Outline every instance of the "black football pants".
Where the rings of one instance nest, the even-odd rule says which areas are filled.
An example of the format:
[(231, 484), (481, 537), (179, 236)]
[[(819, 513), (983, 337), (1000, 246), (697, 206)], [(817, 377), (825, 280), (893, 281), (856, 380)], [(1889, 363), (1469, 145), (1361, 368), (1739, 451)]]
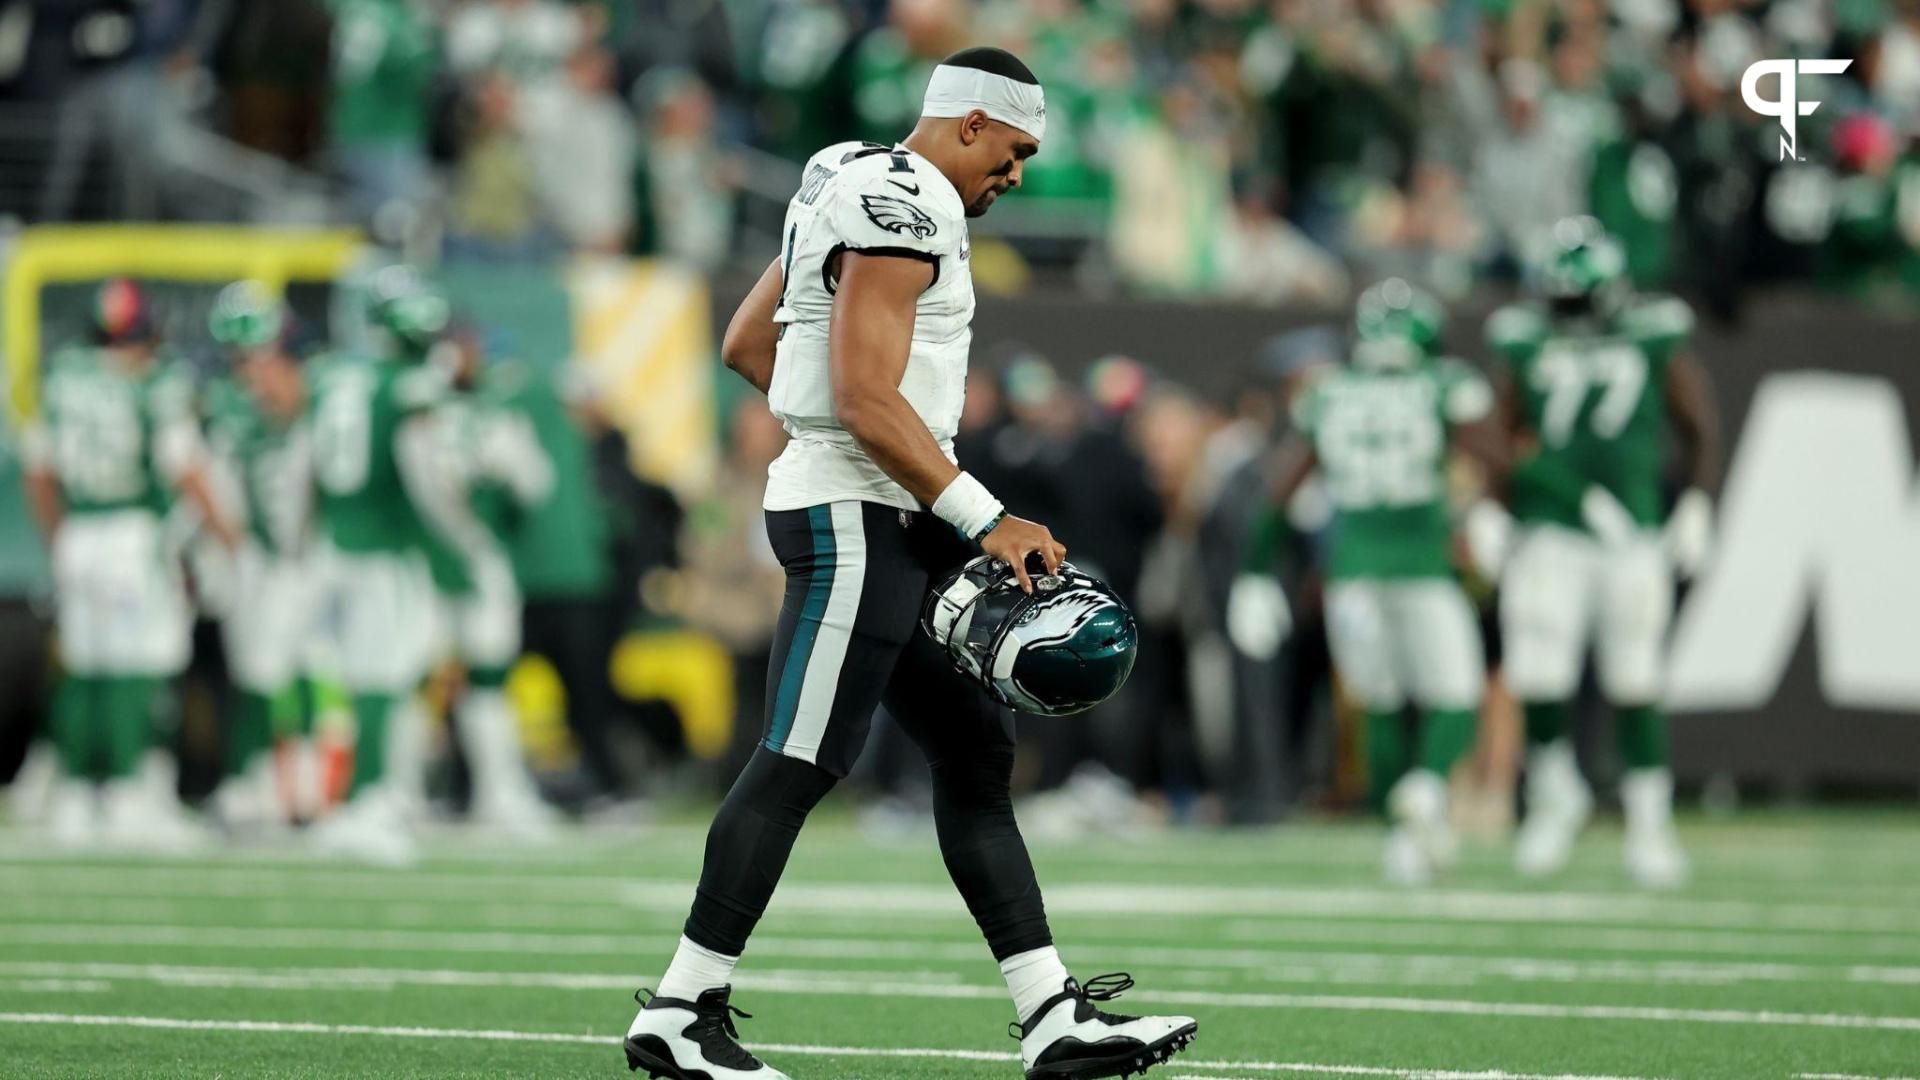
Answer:
[(998, 960), (1052, 943), (1040, 891), (1013, 813), (1010, 791), (1014, 749), (1012, 714), (951, 666), (942, 652), (917, 626), (926, 592), (977, 552), (933, 514), (849, 501), (766, 514), (770, 541), (787, 574), (787, 588), (769, 666), (765, 734), (710, 826), (700, 884), (684, 933), (695, 943), (726, 955), (740, 955), (774, 890), (805, 817), (859, 757), (876, 706), (883, 703), (925, 754), (930, 767), (938, 838), (947, 868)]

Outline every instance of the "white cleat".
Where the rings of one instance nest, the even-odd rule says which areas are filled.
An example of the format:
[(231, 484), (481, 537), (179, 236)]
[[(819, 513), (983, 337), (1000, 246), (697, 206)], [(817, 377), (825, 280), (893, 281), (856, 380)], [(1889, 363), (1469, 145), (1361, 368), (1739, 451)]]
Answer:
[(1590, 789), (1581, 775), (1570, 744), (1564, 738), (1535, 750), (1529, 759), (1527, 781), (1527, 813), (1516, 835), (1515, 864), (1518, 873), (1530, 877), (1544, 877), (1561, 871), (1570, 859), (1575, 841), (1592, 815), (1593, 801)]
[(97, 792), (93, 784), (80, 780), (64, 778), (55, 781), (49, 794), (46, 807), (46, 826), (49, 839), (55, 846), (64, 850), (81, 850), (96, 844), (100, 838), (100, 821)]
[(730, 1004), (731, 985), (707, 990), (694, 1001), (658, 997), (647, 991), (636, 992), (635, 999), (644, 1005), (630, 1026), (624, 1045), (630, 1071), (645, 1070), (649, 1077), (670, 1080), (791, 1080), (784, 1074), (764, 1064), (741, 1046), (732, 1016), (751, 1017)]
[(1090, 1080), (1143, 1073), (1186, 1047), (1197, 1034), (1197, 1022), (1188, 1016), (1135, 1017), (1103, 1012), (1093, 1003), (1111, 1000), (1132, 986), (1131, 976), (1119, 973), (1091, 978), (1084, 987), (1069, 977), (1061, 992), (1040, 1006), (1026, 1024), (1012, 1024), (1010, 1033), (1018, 1032), (1026, 1080)]
[(1673, 889), (1684, 885), (1689, 875), (1688, 860), (1671, 827), (1663, 829), (1628, 829), (1623, 851), (1625, 867), (1630, 878), (1639, 886), (1650, 889)]
[(1430, 884), (1434, 875), (1434, 868), (1412, 831), (1403, 825), (1390, 830), (1384, 852), (1383, 875), (1388, 884), (1404, 887), (1421, 887)]
[(1388, 811), (1393, 821), (1406, 830), (1432, 871), (1445, 871), (1458, 861), (1459, 843), (1451, 823), (1447, 784), (1443, 777), (1428, 769), (1412, 769), (1388, 793)]
[(186, 853), (209, 847), (211, 838), (206, 829), (190, 815), (168, 788), (153, 783), (145, 775), (108, 782), (101, 790), (102, 839), (108, 845), (118, 848), (166, 854)]
[(1684, 884), (1689, 874), (1688, 860), (1678, 841), (1672, 822), (1672, 776), (1669, 770), (1663, 768), (1633, 769), (1622, 778), (1621, 796), (1626, 822), (1624, 861), (1628, 875), (1637, 885), (1652, 889), (1673, 889)]
[(313, 842), (320, 853), (383, 866), (404, 867), (417, 862), (417, 853), (412, 834), (391, 792), (377, 788), (365, 791), (352, 799), (312, 830)]
[(52, 809), (51, 803), (56, 785), (63, 781), (58, 753), (49, 740), (36, 738), (29, 745), (26, 755), (8, 788), (8, 812), (14, 822), (26, 825), (36, 825), (45, 822)]
[(473, 825), (516, 840), (529, 841), (550, 840), (557, 835), (562, 819), (560, 813), (529, 789), (511, 794), (495, 793), (483, 800), (477, 799), (469, 817)]

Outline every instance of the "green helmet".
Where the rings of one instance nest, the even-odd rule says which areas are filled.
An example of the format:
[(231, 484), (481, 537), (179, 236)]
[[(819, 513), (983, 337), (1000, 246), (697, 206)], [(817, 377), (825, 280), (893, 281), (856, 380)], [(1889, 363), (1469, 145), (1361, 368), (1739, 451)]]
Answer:
[(1056, 574), (1034, 573), (1032, 595), (1023, 591), (1011, 567), (983, 555), (972, 560), (929, 593), (922, 610), (921, 627), (947, 654), (955, 668), (985, 688), (999, 702), (1023, 713), (1061, 717), (1086, 711), (1113, 695), (1124, 684), (1134, 664), (1139, 630), (1130, 610), (1106, 584), (1064, 562)]
[(367, 317), (370, 324), (390, 336), (401, 351), (416, 355), (423, 354), (446, 329), (450, 321), (450, 306), (444, 294), (410, 266), (397, 265), (384, 268), (373, 275), (367, 292)]
[(1445, 312), (1436, 297), (1396, 276), (1380, 281), (1363, 292), (1356, 303), (1354, 360), (1357, 365), (1370, 368), (1409, 368), (1430, 355), (1438, 345)]
[(1626, 262), (1624, 248), (1591, 216), (1577, 216), (1561, 219), (1552, 227), (1544, 247), (1546, 252), (1538, 267), (1538, 282), (1540, 290), (1555, 309), (1567, 315), (1609, 311), (1625, 288)]
[(214, 341), (230, 348), (255, 348), (271, 344), (280, 338), (286, 322), (282, 305), (267, 287), (257, 281), (241, 280), (226, 286), (217, 296), (209, 313), (209, 331)]

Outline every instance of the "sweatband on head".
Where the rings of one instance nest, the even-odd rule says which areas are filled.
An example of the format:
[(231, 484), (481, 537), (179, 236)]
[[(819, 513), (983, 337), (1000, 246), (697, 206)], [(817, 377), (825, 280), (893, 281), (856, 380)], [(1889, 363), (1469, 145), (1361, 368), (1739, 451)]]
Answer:
[(1041, 87), (982, 70), (941, 64), (935, 68), (928, 85), (921, 115), (925, 117), (946, 118), (962, 117), (975, 110), (983, 111), (989, 118), (1012, 126), (1040, 141), (1044, 139), (1046, 123), (1044, 97)]

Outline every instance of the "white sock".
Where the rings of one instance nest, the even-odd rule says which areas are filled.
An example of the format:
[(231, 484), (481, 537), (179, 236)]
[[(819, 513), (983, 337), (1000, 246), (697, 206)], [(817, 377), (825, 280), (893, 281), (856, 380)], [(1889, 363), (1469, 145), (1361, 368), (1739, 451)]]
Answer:
[(1622, 778), (1620, 792), (1626, 824), (1629, 830), (1663, 830), (1670, 827), (1672, 818), (1673, 778), (1669, 768), (1656, 767), (1628, 770)]
[(703, 991), (726, 986), (740, 957), (724, 955), (696, 944), (682, 936), (673, 959), (658, 986), (657, 996), (693, 1002)]
[(1007, 983), (1020, 1023), (1025, 1024), (1048, 999), (1061, 992), (1069, 976), (1055, 947), (1048, 946), (1023, 952), (1007, 958), (1000, 963), (1000, 969)]

